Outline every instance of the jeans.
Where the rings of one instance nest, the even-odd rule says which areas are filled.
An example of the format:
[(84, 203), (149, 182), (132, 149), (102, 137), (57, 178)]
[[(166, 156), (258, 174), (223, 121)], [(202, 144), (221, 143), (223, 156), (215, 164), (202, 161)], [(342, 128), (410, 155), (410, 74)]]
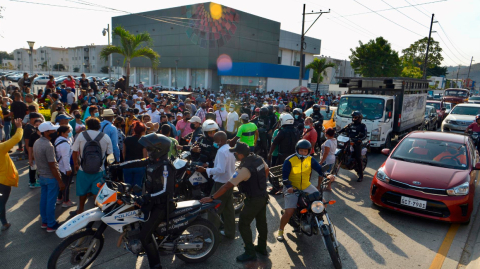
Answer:
[(12, 187), (1, 184), (0, 185), (0, 194), (1, 192), (2, 196), (0, 196), (0, 220), (2, 224), (2, 225), (6, 225), (8, 223), (6, 219), (6, 204), (9, 198), (10, 192), (11, 192), (11, 188)]
[[(133, 168), (123, 169), (124, 182), (130, 184), (133, 188), (133, 186), (137, 185), (140, 187), (142, 187), (146, 169), (145, 167), (140, 167), (136, 168)], [(137, 195), (141, 195), (141, 193), (134, 193)]]
[(6, 140), (10, 139), (11, 135), (10, 136), (11, 128), (11, 121), (4, 121), (4, 131), (5, 135), (4, 140)]
[(41, 186), (40, 211), (41, 219), (42, 219), (42, 223), (46, 223), (48, 227), (53, 227), (56, 225), (55, 210), (57, 197), (59, 190), (59, 186), (57, 180), (54, 178), (50, 178), (40, 177), (39, 182)]

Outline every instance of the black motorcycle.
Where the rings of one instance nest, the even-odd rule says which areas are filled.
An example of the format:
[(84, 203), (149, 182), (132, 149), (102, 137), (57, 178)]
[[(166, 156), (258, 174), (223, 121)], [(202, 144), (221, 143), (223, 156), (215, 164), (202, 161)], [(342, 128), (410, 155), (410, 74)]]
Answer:
[[(322, 194), (319, 192), (315, 192), (311, 194), (308, 194), (302, 191), (296, 190), (295, 192), (288, 195), (294, 195), (298, 196), (297, 208), (288, 223), (298, 231), (308, 236), (317, 235), (321, 235), (324, 243), (329, 253), (331, 259), (336, 269), (342, 268), (342, 264), (338, 250), (339, 244), (336, 237), (335, 229), (330, 219), (326, 210), (326, 206), (334, 204), (334, 200), (323, 203)], [(282, 209), (282, 216), (284, 212)]]
[[(341, 135), (337, 137), (337, 148), (335, 154), (336, 160), (333, 168), (331, 173), (334, 175), (337, 175), (340, 169), (340, 168), (348, 170), (354, 170), (357, 164), (354, 157), (353, 152), (353, 148), (354, 144), (348, 136)], [(362, 142), (362, 171), (367, 167), (368, 159), (367, 154), (367, 150), (370, 145), (370, 141)]]
[[(196, 171), (196, 166), (201, 166), (205, 162), (199, 161), (191, 161), (191, 152), (185, 151), (180, 154), (180, 156), (172, 163), (176, 169), (175, 197), (181, 201), (190, 200), (199, 200), (210, 195), (212, 187), (211, 183), (205, 174)], [(244, 205), (245, 195), (242, 193), (235, 186), (233, 193), (233, 201), (236, 214), (240, 212)]]

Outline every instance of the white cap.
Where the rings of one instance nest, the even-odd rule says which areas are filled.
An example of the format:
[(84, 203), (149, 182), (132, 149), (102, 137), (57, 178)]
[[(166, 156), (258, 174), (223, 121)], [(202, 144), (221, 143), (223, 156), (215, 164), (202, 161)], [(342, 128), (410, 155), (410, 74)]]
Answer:
[(49, 131), (56, 130), (60, 127), (59, 125), (55, 125), (48, 121), (46, 122), (44, 122), (39, 125), (38, 129), (41, 133), (44, 132)]
[(143, 91), (141, 90), (137, 90), (137, 93), (143, 93)]
[(201, 119), (197, 116), (194, 116), (188, 121), (192, 123), (195, 122), (201, 123)]
[(180, 111), (179, 113), (178, 111), (177, 116), (183, 117), (183, 115)]

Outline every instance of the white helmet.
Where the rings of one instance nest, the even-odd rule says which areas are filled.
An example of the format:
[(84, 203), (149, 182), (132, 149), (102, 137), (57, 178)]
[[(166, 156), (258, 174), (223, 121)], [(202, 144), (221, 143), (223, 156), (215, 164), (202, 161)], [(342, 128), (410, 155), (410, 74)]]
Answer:
[(211, 120), (207, 120), (203, 123), (202, 128), (203, 132), (206, 133), (210, 131), (217, 130), (217, 131), (219, 130), (219, 126), (218, 125), (215, 121)]
[(294, 124), (294, 119), (292, 115), (288, 113), (282, 113), (280, 116), (280, 126), (289, 125)]

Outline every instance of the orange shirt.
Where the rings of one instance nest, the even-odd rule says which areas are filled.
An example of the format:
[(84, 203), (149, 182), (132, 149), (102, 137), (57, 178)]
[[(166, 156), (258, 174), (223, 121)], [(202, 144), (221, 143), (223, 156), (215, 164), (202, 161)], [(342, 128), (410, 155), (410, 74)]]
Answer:
[[(456, 156), (448, 152), (442, 152), (441, 154), (437, 155), (433, 160), (438, 162), (443, 158), (447, 156)], [(467, 162), (466, 160), (466, 156), (464, 155), (460, 155), (456, 157), (460, 162), (461, 164), (465, 164), (465, 166)]]

